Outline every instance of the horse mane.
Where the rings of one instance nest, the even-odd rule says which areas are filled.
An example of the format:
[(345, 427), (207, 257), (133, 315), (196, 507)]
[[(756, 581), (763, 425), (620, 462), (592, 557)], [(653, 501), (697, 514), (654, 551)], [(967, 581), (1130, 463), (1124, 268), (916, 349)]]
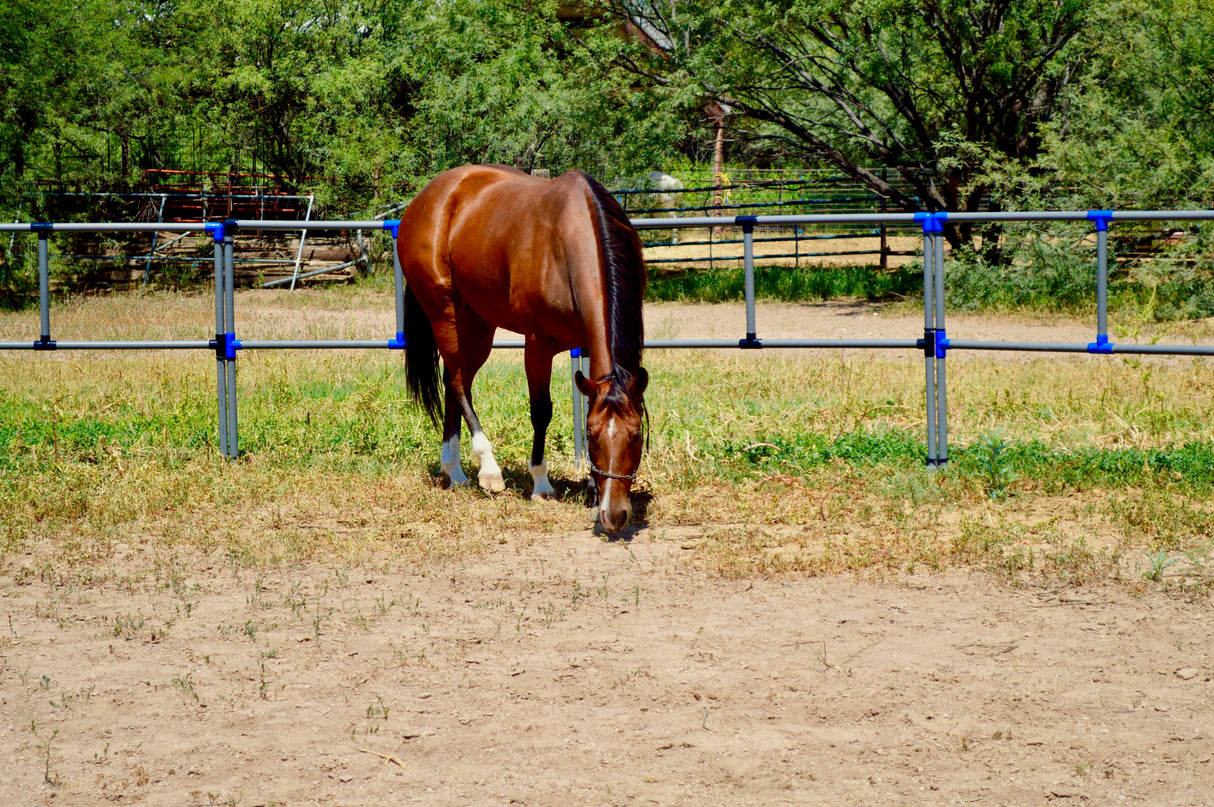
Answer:
[(611, 193), (589, 175), (580, 172), (590, 191), (590, 200), (598, 236), (598, 245), (605, 278), (606, 321), (611, 359), (611, 369), (607, 379), (613, 381), (607, 398), (624, 393), (616, 387), (627, 388), (640, 369), (643, 340), (642, 301), (647, 277), (641, 242), (622, 207)]

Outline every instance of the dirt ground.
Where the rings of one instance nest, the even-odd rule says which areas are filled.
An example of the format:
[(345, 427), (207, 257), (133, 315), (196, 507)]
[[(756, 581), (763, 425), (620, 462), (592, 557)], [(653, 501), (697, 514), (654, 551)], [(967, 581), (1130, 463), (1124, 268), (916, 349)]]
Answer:
[[(878, 584), (848, 578), (728, 581), (708, 576), (685, 561), (688, 536), (642, 532), (629, 542), (608, 542), (586, 533), (512, 540), (473, 560), (430, 567), (295, 568), (260, 572), (233, 568), (221, 558), (175, 558), (170, 584), (95, 587), (4, 579), (0, 669), (0, 801), (6, 804), (295, 805), (437, 804), (1117, 804), (1204, 805), (1214, 784), (1214, 622), (1209, 608), (1151, 594), (1139, 599), (1111, 590), (1012, 589), (979, 577), (912, 577)], [(121, 547), (114, 571), (144, 566), (141, 547)]]
[[(724, 580), (695, 566), (692, 551), (705, 528), (662, 526), (611, 543), (587, 530), (567, 535), (509, 536), (482, 553), (418, 567), (385, 558), (354, 567), (320, 563), (262, 570), (239, 567), (222, 555), (171, 554), (150, 533), (120, 544), (90, 572), (67, 570), (45, 546), (0, 564), (0, 804), (282, 805), (857, 804), (1210, 804), (1214, 785), (1214, 614), (1208, 602), (1102, 588), (1013, 588), (978, 574), (913, 576), (874, 582), (852, 578)], [(760, 335), (912, 337), (922, 318), (863, 304), (761, 306)], [(650, 336), (733, 336), (744, 322), (740, 308), (650, 307)], [(1090, 339), (1087, 324), (958, 318), (949, 335), (976, 338), (994, 322), (1001, 338)], [(254, 329), (287, 314), (268, 292), (249, 292), (237, 300), (238, 320)], [(309, 326), (324, 330), (326, 313), (309, 312)], [(379, 327), (380, 315), (360, 314), (359, 326)], [(333, 327), (350, 320), (334, 310)]]

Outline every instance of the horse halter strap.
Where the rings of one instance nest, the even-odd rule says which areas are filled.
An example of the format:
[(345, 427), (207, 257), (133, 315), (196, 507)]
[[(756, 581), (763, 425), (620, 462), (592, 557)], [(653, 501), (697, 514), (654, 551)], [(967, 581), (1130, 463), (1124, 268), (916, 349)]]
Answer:
[(636, 473), (625, 475), (617, 474), (599, 469), (592, 462), (588, 460), (589, 466), (592, 472), (596, 473), (606, 478), (622, 481), (635, 481), (638, 475)]

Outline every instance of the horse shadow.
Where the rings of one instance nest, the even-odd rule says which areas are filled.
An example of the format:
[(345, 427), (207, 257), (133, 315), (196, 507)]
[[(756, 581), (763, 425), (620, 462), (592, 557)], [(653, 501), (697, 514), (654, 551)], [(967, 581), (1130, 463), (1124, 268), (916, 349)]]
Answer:
[[(610, 543), (620, 542), (628, 543), (642, 530), (648, 527), (647, 512), (653, 498), (652, 492), (646, 487), (634, 487), (631, 493), (634, 517), (624, 530), (616, 534), (606, 533), (596, 519), (593, 529), (594, 535), (605, 538)], [(587, 509), (598, 506), (591, 476), (551, 474), (549, 478), (560, 502), (581, 502)], [(503, 468), (503, 476), (508, 490), (517, 490), (526, 497), (534, 483), (528, 471)]]

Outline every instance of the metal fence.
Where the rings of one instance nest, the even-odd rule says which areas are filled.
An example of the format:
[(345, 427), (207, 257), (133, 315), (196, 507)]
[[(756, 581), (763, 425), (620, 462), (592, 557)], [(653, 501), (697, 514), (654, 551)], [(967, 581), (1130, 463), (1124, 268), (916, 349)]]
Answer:
[[(947, 384), (946, 367), (950, 350), (989, 350), (1080, 353), (1097, 355), (1134, 354), (1212, 356), (1214, 346), (1116, 344), (1109, 339), (1107, 324), (1108, 270), (1108, 228), (1116, 221), (1214, 221), (1214, 211), (1124, 211), (1098, 210), (1077, 212), (841, 214), (633, 219), (637, 230), (733, 226), (742, 229), (744, 249), (745, 333), (741, 339), (687, 339), (647, 340), (646, 349), (895, 349), (923, 351), (925, 366), (926, 462), (932, 469), (948, 463)], [(219, 448), (223, 456), (234, 459), (239, 455), (236, 362), (239, 351), (273, 349), (404, 349), (404, 278), (394, 252), (396, 335), (387, 338), (364, 340), (244, 340), (237, 338), (233, 274), (236, 233), (264, 230), (378, 230), (398, 238), (399, 221), (305, 221), (230, 220), (219, 223), (139, 224), (64, 223), (0, 224), (0, 232), (32, 232), (38, 237), (40, 332), (36, 341), (0, 342), (0, 350), (56, 351), (61, 350), (204, 350), (213, 352), (216, 361)], [(760, 226), (827, 225), (856, 224), (919, 228), (923, 238), (924, 331), (901, 339), (762, 339), (757, 324), (754, 273), (754, 229)], [(1097, 318), (1093, 342), (1077, 343), (951, 340), (947, 337), (944, 256), (944, 226), (950, 223), (1028, 222), (1080, 222), (1096, 230)], [(58, 341), (52, 338), (49, 278), (49, 239), (55, 231), (137, 232), (154, 230), (178, 232), (208, 232), (214, 241), (215, 338), (211, 340), (143, 341)], [(572, 382), (573, 372), (589, 370), (582, 350), (570, 352), (575, 464), (585, 461), (584, 400)], [(522, 340), (496, 340), (496, 348), (522, 348)]]

